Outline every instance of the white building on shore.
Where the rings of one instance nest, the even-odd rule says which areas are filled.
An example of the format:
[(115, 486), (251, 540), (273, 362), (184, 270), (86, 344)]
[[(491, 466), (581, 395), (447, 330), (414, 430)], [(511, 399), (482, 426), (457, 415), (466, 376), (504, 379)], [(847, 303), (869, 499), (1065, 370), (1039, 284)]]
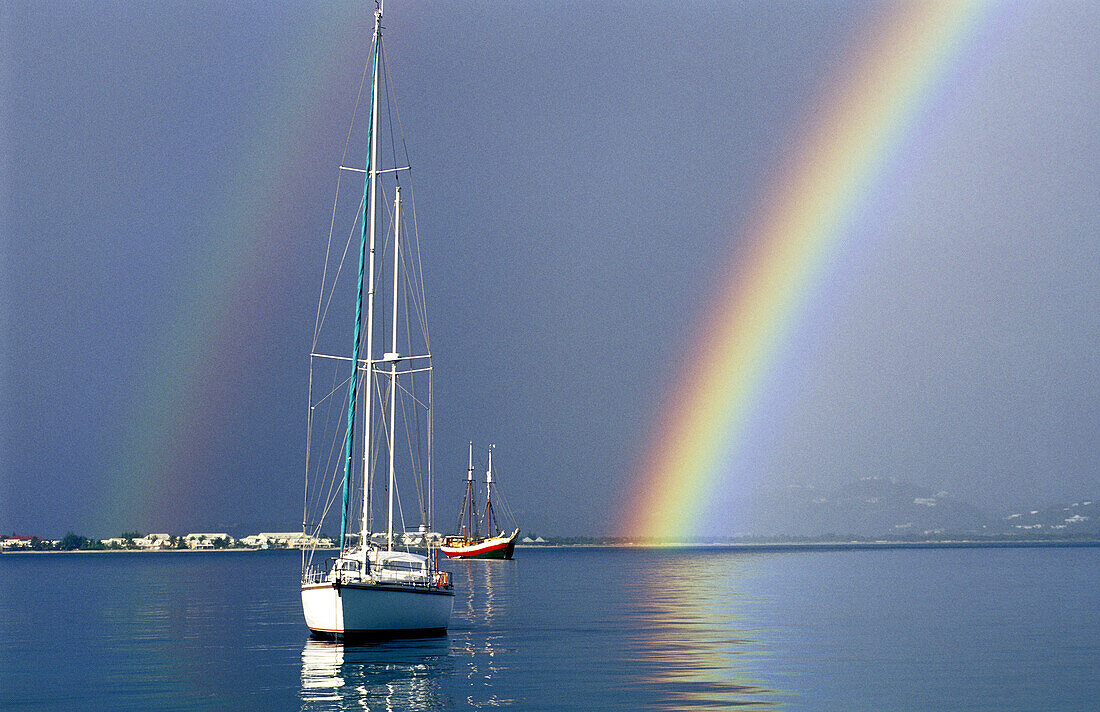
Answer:
[(136, 545), (144, 549), (167, 549), (171, 547), (172, 536), (166, 533), (151, 533), (143, 537), (137, 538), (133, 540)]
[(228, 546), (232, 546), (236, 541), (226, 533), (190, 533), (184, 536), (187, 547), (191, 549), (214, 549), (216, 540), (224, 539)]
[(262, 532), (255, 535), (244, 537), (240, 540), (241, 545), (253, 548), (267, 549), (272, 548), (309, 548), (315, 546), (323, 548), (332, 546), (331, 540), (318, 538), (301, 532)]
[(13, 535), (0, 537), (0, 549), (30, 549), (32, 542), (32, 536), (23, 536), (12, 534)]

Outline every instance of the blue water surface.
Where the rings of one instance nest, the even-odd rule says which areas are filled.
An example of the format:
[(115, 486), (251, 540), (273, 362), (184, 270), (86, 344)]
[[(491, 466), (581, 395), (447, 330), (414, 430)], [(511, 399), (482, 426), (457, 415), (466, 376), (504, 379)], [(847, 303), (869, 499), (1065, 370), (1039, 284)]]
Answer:
[(820, 710), (1093, 710), (1100, 706), (1100, 547), (737, 552), (725, 549), (523, 548), (513, 561), (450, 561), (457, 592), (450, 632), (441, 638), (348, 646), (311, 640), (302, 620), (298, 590), (299, 554), (289, 551), (31, 554), (0, 555), (0, 710), (458, 710), (501, 707), (517, 710), (678, 710), (690, 708)]

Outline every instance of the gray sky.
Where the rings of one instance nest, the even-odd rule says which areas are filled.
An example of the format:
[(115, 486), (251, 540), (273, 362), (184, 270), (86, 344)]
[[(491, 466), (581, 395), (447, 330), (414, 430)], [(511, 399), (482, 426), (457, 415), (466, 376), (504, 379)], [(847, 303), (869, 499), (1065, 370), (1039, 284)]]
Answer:
[[(3, 213), (0, 237), (0, 530), (60, 537), (67, 529), (104, 536), (125, 530), (292, 529), (300, 523), (307, 359), (337, 164), (370, 37), (368, 3), (15, 3), (0, 6)], [(436, 463), (439, 513), (458, 509), (467, 441), (497, 444), (498, 475), (524, 530), (550, 534), (611, 534), (644, 452), (690, 355), (683, 353), (726, 279), (746, 224), (847, 55), (892, 7), (884, 3), (398, 3), (387, 6), (387, 58), (413, 163), (437, 377)], [(763, 484), (837, 484), (868, 475), (898, 476), (991, 507), (1100, 495), (1100, 239), (1097, 5), (1072, 2), (993, 11), (969, 51), (965, 80), (947, 86), (867, 205), (876, 219), (853, 236), (797, 353), (782, 365), (753, 450)]]

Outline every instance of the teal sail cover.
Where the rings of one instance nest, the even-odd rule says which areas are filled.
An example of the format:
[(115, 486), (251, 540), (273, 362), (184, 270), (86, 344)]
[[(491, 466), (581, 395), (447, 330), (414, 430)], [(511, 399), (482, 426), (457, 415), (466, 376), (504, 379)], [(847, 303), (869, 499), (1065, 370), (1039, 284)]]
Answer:
[[(340, 537), (340, 552), (345, 550), (347, 527), (354, 428), (359, 377), (358, 362), (359, 358), (364, 270), (366, 261), (369, 212), (369, 191), (373, 151), (374, 111), (372, 107), (368, 130), (366, 169), (367, 178), (364, 183), (363, 217), (360, 246), (356, 308), (352, 357), (352, 374), (349, 397), (346, 430)], [(376, 33), (373, 44), (372, 98), (375, 94), (374, 84), (378, 79), (379, 37)], [(371, 378), (369, 362), (367, 378)], [(368, 344), (368, 362), (371, 345)]]

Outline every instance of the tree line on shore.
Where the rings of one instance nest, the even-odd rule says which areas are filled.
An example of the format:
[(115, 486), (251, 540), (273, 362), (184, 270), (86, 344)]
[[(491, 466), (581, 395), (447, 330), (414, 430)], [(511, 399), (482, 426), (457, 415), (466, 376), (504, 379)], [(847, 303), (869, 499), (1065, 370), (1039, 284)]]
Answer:
[[(33, 535), (28, 544), (22, 548), (36, 551), (145, 550), (149, 548), (134, 541), (143, 538), (143, 534), (136, 532), (127, 532), (115, 538), (100, 540), (70, 532), (59, 540), (55, 541), (41, 539)], [(171, 535), (160, 548), (184, 550), (190, 549), (186, 537)], [(219, 537), (209, 540), (214, 549), (223, 549), (231, 546), (233, 542), (229, 537)]]

